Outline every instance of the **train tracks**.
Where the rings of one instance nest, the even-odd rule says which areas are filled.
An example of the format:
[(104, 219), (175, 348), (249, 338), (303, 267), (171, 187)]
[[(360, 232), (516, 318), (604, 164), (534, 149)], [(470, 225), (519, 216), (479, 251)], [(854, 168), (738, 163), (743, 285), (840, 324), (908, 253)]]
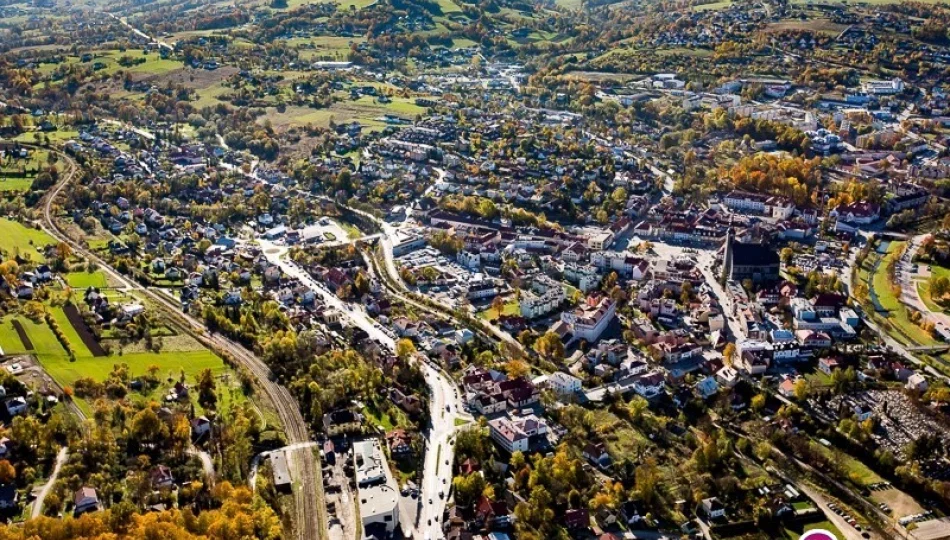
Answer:
[(251, 351), (221, 335), (209, 334), (202, 322), (181, 311), (176, 300), (163, 293), (148, 288), (121, 274), (100, 257), (70, 237), (58, 227), (53, 212), (53, 203), (78, 175), (81, 169), (72, 158), (61, 152), (49, 148), (67, 165), (61, 178), (42, 199), (42, 214), (41, 227), (55, 239), (68, 245), (73, 252), (95, 263), (114, 280), (128, 290), (134, 290), (152, 302), (155, 308), (162, 312), (170, 323), (188, 333), (213, 350), (224, 353), (253, 377), (257, 387), (276, 412), (290, 445), (297, 445), (294, 450), (288, 451), (288, 457), (295, 466), (299, 488), (294, 493), (294, 537), (303, 540), (320, 540), (327, 537), (327, 517), (320, 468), (311, 448), (303, 444), (311, 441), (309, 430), (295, 399), (286, 388), (273, 380), (273, 374), (267, 365)]

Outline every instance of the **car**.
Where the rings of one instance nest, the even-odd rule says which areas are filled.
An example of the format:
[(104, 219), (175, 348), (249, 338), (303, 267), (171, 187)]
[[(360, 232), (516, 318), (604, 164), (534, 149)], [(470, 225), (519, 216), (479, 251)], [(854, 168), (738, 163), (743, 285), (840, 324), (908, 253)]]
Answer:
[(433, 504), (433, 500), (430, 496), (429, 500), (429, 504)]
[(439, 494), (439, 498), (442, 499), (444, 499), (444, 492), (440, 490)]
[(430, 525), (431, 527), (432, 521), (430, 518), (428, 521), (428, 525)]

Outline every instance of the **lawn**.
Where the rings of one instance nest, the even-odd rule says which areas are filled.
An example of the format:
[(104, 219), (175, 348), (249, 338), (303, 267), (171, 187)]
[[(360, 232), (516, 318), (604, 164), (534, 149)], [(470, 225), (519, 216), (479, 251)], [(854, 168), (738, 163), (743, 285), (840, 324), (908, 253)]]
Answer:
[(261, 117), (261, 123), (265, 119), (270, 120), (275, 127), (303, 126), (309, 124), (320, 127), (328, 127), (331, 119), (338, 124), (355, 120), (369, 128), (381, 129), (386, 126), (381, 117), (389, 115), (410, 119), (417, 115), (425, 113), (425, 108), (417, 105), (410, 99), (406, 98), (394, 97), (391, 103), (378, 103), (374, 97), (364, 96), (356, 100), (347, 100), (335, 103), (326, 109), (314, 109), (306, 107), (287, 107), (284, 113), (279, 113), (275, 110), (268, 108), (268, 114)]
[(36, 248), (55, 243), (54, 239), (43, 231), (26, 227), (18, 222), (3, 218), (0, 222), (0, 248), (7, 257), (18, 254), (24, 258), (28, 257), (36, 261), (43, 260), (42, 253)]
[(614, 460), (619, 462), (625, 456), (638, 456), (652, 444), (644, 435), (609, 411), (602, 409), (594, 410), (593, 430), (602, 437), (607, 447), (608, 452)]
[(728, 8), (733, 5), (733, 0), (724, 0), (716, 2), (704, 4), (694, 5), (693, 8), (694, 11), (714, 11), (723, 10)]
[(409, 424), (408, 420), (400, 410), (393, 406), (391, 414), (381, 411), (375, 406), (371, 404), (367, 404), (362, 410), (362, 413), (371, 424), (381, 427), (386, 431), (390, 431), (395, 428), (401, 426), (406, 426)]
[(77, 357), (91, 357), (92, 353), (83, 342), (74, 326), (70, 322), (65, 313), (62, 307), (48, 307), (49, 312), (53, 318), (58, 324)]
[[(931, 295), (930, 290), (929, 277), (928, 280), (923, 280), (918, 283), (918, 291), (923, 301), (930, 310), (936, 312), (942, 312), (946, 310), (935, 302)], [(931, 276), (941, 276), (950, 278), (950, 269), (936, 265), (931, 265)]]
[(0, 192), (17, 192), (28, 191), (31, 187), (33, 182), (33, 178), (6, 178), (0, 172)]
[(884, 328), (891, 331), (892, 336), (904, 343), (910, 342), (924, 346), (936, 344), (935, 339), (916, 324), (910, 321), (908, 311), (891, 289), (891, 282), (887, 270), (888, 262), (896, 258), (899, 249), (905, 242), (890, 242), (887, 248), (887, 253), (871, 277), (871, 287), (876, 295), (882, 308), (888, 311), (887, 315), (879, 314), (875, 316), (883, 322)]
[[(42, 357), (56, 358), (62, 361), (68, 362), (67, 353), (49, 327), (45, 322), (36, 323), (22, 316), (8, 316), (0, 320), (0, 346), (6, 354), (20, 354), (33, 352)], [(29, 351), (25, 348), (12, 324), (13, 319), (19, 320), (32, 343), (33, 349)]]
[(842, 469), (846, 471), (850, 481), (859, 486), (866, 486), (877, 483), (882, 482), (882, 478), (864, 464), (849, 454), (829, 448), (815, 441), (810, 441), (810, 447), (824, 455), (834, 463), (838, 463)]
[(69, 287), (76, 289), (86, 289), (90, 287), (103, 288), (108, 287), (108, 279), (104, 272), (98, 270), (94, 272), (72, 272), (65, 274), (64, 278)]
[(484, 319), (491, 321), (497, 320), (501, 315), (516, 316), (521, 314), (520, 308), (520, 304), (516, 299), (512, 298), (510, 301), (506, 302), (502, 310), (501, 314), (498, 313), (496, 309), (490, 308), (478, 314), (479, 316)]

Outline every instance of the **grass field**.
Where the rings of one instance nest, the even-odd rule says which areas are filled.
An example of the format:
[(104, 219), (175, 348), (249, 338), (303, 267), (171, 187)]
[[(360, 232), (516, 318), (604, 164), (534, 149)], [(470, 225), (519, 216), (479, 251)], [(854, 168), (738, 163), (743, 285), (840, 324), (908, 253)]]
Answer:
[(887, 252), (871, 277), (871, 286), (876, 294), (882, 308), (888, 311), (886, 318), (881, 318), (885, 323), (885, 328), (892, 331), (893, 337), (905, 343), (910, 342), (924, 346), (936, 344), (935, 339), (916, 324), (910, 321), (908, 311), (891, 289), (890, 278), (887, 271), (887, 264), (896, 257), (898, 249), (903, 246), (905, 242), (890, 242)]
[(377, 103), (373, 97), (364, 96), (357, 100), (338, 102), (325, 109), (315, 109), (303, 107), (287, 107), (284, 113), (279, 113), (274, 110), (268, 110), (268, 114), (261, 117), (261, 123), (266, 119), (270, 120), (275, 127), (283, 127), (302, 126), (309, 124), (320, 127), (328, 127), (331, 119), (337, 123), (349, 122), (356, 120), (369, 129), (382, 128), (385, 124), (380, 118), (385, 115), (391, 115), (409, 119), (419, 114), (424, 114), (425, 108), (415, 105), (412, 100), (398, 97), (392, 99), (391, 103)]
[(779, 32), (789, 30), (801, 30), (814, 32), (819, 34), (832, 35), (836, 36), (842, 32), (848, 26), (846, 25), (832, 22), (831, 19), (821, 18), (802, 21), (794, 20), (775, 23), (768, 26), (768, 30), (774, 32)]
[[(338, 0), (338, 11), (360, 10), (376, 3), (376, 0)], [(293, 9), (304, 5), (326, 3), (310, 0), (288, 0), (286, 9)]]
[(861, 486), (865, 486), (884, 481), (881, 477), (861, 462), (845, 452), (834, 450), (814, 441), (810, 443), (811, 448), (823, 454), (834, 463), (838, 463), (843, 470), (847, 472), (849, 480), (855, 484)]
[(29, 228), (17, 222), (4, 218), (0, 222), (0, 248), (8, 257), (18, 253), (24, 257), (28, 257), (35, 261), (43, 260), (43, 254), (37, 249), (56, 242), (53, 238), (40, 230)]
[(103, 288), (108, 287), (108, 279), (104, 272), (98, 271), (92, 273), (83, 271), (81, 272), (72, 272), (65, 274), (64, 278), (68, 285), (75, 289), (85, 289), (91, 287)]
[(91, 357), (92, 353), (83, 342), (74, 326), (72, 325), (61, 307), (48, 307), (49, 311), (53, 318), (58, 324), (77, 357)]
[[(935, 302), (930, 292), (930, 285), (928, 280), (923, 280), (918, 283), (918, 291), (923, 301), (930, 310), (936, 312), (942, 312), (946, 310)], [(931, 265), (931, 276), (940, 276), (950, 278), (950, 269), (936, 265)]]
[(0, 192), (21, 192), (29, 190), (33, 182), (32, 178), (5, 178), (1, 172), (0, 174)]
[(717, 2), (698, 5), (693, 6), (693, 11), (716, 11), (726, 9), (733, 5), (733, 0), (723, 0)]
[[(0, 344), (6, 354), (21, 354), (33, 352), (39, 356), (49, 358), (56, 358), (62, 361), (69, 362), (67, 353), (58, 340), (53, 332), (45, 322), (36, 323), (24, 317), (18, 316), (8, 316), (0, 320)], [(33, 350), (27, 350), (23, 345), (12, 325), (14, 319), (18, 320), (23, 326), (33, 345)]]
[(520, 305), (518, 301), (512, 298), (510, 301), (506, 302), (500, 315), (493, 307), (479, 313), (480, 317), (490, 321), (494, 321), (501, 315), (520, 315)]

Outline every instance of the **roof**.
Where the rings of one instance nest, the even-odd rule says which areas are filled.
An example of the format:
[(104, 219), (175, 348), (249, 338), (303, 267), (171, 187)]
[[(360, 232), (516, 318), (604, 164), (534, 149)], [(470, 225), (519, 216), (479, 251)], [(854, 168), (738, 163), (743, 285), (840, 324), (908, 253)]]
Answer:
[(761, 244), (733, 242), (731, 248), (733, 265), (744, 266), (764, 266), (779, 265), (779, 254), (768, 246)]
[(285, 451), (276, 451), (271, 454), (271, 464), (273, 472), (275, 486), (287, 485), (291, 484), (291, 480)]

